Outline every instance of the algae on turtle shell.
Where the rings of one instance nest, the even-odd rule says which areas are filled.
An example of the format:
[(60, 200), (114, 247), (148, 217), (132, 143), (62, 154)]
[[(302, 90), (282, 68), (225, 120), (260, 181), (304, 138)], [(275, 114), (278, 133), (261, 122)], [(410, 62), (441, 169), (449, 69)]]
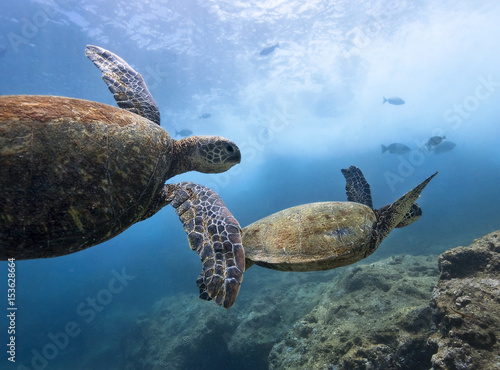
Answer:
[(430, 176), (394, 202), (379, 209), (372, 209), (372, 201), (370, 187), (360, 169), (351, 165), (348, 169), (341, 169), (346, 181), (347, 202), (324, 202), (304, 204), (283, 210), (261, 219), (243, 228), (242, 239), (245, 250), (247, 269), (254, 264), (264, 267), (284, 271), (313, 271), (330, 269), (355, 263), (371, 255), (393, 229), (407, 226), (417, 220), (422, 214), (422, 210), (415, 202), (423, 190), (437, 173)]

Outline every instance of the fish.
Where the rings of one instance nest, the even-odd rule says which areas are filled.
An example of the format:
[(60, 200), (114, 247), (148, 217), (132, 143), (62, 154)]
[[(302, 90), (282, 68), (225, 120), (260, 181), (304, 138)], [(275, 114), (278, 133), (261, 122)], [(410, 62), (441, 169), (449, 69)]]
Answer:
[(446, 139), (446, 138), (445, 134), (444, 136), (434, 136), (429, 139), (426, 145), (429, 150), (431, 147), (439, 145), (442, 141), (442, 140)]
[(392, 154), (403, 154), (409, 152), (411, 149), (407, 146), (405, 144), (397, 143), (393, 143), (388, 146), (382, 145), (381, 144), (382, 149), (382, 153), (384, 153), (388, 151)]
[(383, 104), (387, 102), (390, 104), (396, 105), (400, 105), (405, 104), (405, 101), (402, 99), (398, 97), (391, 97), (387, 98), (383, 97)]
[(211, 114), (209, 113), (204, 113), (202, 114), (197, 118), (202, 119), (207, 119), (211, 117)]
[(274, 51), (275, 49), (279, 47), (279, 43), (276, 44), (265, 48), (260, 51), (260, 55), (264, 56), (268, 55)]
[(450, 141), (445, 141), (441, 143), (433, 148), (433, 151), (437, 154), (439, 154), (451, 151), (452, 150), (456, 147), (456, 144)]
[(179, 131), (176, 130), (176, 136), (179, 136), (186, 137), (192, 134), (194, 132), (188, 129), (183, 129)]

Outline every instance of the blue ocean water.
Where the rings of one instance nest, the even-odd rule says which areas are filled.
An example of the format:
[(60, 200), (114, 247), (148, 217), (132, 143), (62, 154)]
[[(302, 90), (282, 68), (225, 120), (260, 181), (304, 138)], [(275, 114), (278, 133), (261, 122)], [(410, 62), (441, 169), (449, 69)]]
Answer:
[[(242, 226), (287, 207), (316, 201), (345, 200), (345, 182), (340, 170), (354, 164), (362, 170), (371, 186), (375, 209), (390, 203), (436, 171), (440, 172), (418, 199), (424, 215), (416, 224), (393, 232), (372, 257), (376, 259), (399, 254), (438, 254), (457, 245), (467, 245), (474, 239), (499, 228), (500, 136), (500, 53), (495, 46), (500, 35), (500, 4), (489, 1), (345, 1), (296, 1), (260, 0), (228, 2), (216, 0), (136, 1), (22, 0), (4, 5), (0, 20), (0, 94), (62, 95), (116, 105), (95, 67), (83, 56), (86, 44), (98, 45), (117, 53), (143, 75), (162, 113), (162, 126), (171, 133), (189, 128), (196, 135), (221, 135), (235, 141), (242, 150), (242, 163), (219, 175), (187, 173), (170, 180), (199, 182), (216, 190)], [(59, 258), (18, 262), (16, 276), (17, 303), (16, 364), (0, 357), (0, 368), (39, 369), (119, 369), (121, 336), (161, 298), (186, 293), (198, 301), (195, 281), (200, 269), (199, 257), (189, 249), (186, 237), (172, 207), (166, 207), (150, 219), (137, 224), (110, 241), (81, 252)], [(436, 134), (457, 145), (450, 151), (438, 154), (426, 150), (424, 143)], [(98, 298), (108, 304), (92, 303), (112, 279), (122, 282), (118, 293)], [(404, 143), (412, 150), (404, 154), (381, 153), (381, 144)], [(76, 334), (51, 352), (42, 350), (63, 332)], [(404, 105), (382, 104), (384, 96), (404, 98)], [(244, 277), (249, 280), (256, 274), (277, 274), (256, 268)], [(239, 295), (256, 296), (258, 289), (246, 289), (244, 284)], [(0, 337), (8, 344), (7, 325), (0, 326)], [(279, 43), (278, 47), (265, 56), (259, 51)], [(7, 277), (7, 263), (1, 262), (0, 275)], [(6, 283), (0, 283), (0, 297), (6, 297)]]

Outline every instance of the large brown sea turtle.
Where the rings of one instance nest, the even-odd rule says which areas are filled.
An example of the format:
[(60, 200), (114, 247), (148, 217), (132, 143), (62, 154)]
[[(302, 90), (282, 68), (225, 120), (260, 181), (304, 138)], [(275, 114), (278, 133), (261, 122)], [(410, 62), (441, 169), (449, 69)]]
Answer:
[(242, 238), (245, 251), (247, 269), (254, 264), (281, 271), (305, 271), (326, 270), (354, 263), (372, 254), (388, 234), (396, 227), (404, 227), (418, 219), (423, 212), (415, 202), (424, 188), (436, 174), (432, 175), (393, 203), (378, 210), (373, 210), (370, 188), (359, 168), (352, 166), (342, 171), (346, 179), (346, 187), (348, 202), (326, 202), (306, 204), (286, 209), (252, 223), (242, 230)]
[(183, 223), (191, 248), (199, 254), (204, 268), (197, 281), (203, 299), (211, 299), (227, 308), (233, 304), (237, 296), (245, 267), (239, 225), (216, 193), (205, 187), (192, 183), (164, 184), (166, 180), (178, 174), (190, 171), (209, 173), (224, 172), (241, 161), (239, 148), (232, 142), (219, 136), (196, 136), (174, 141), (160, 125), (159, 110), (142, 77), (123, 60), (111, 52), (95, 46), (88, 46), (85, 53), (103, 73), (103, 78), (121, 109), (95, 102), (56, 96), (1, 96), (0, 102), (0, 259), (28, 259), (60, 256), (79, 251), (111, 239), (135, 223), (153, 215), (167, 204), (172, 204)]

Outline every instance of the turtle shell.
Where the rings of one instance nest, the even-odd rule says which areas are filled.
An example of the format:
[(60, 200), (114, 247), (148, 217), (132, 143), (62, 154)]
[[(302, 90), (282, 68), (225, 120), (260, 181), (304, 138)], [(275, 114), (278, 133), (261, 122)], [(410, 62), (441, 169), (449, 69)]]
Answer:
[(0, 215), (0, 259), (14, 257), (20, 259), (50, 257), (71, 253), (98, 244), (115, 236), (142, 218), (162, 188), (172, 161), (172, 140), (164, 129), (141, 116), (104, 104), (84, 100), (51, 96), (0, 96)]
[(322, 202), (302, 205), (283, 210), (253, 223), (243, 229), (242, 234), (242, 239), (248, 266), (254, 263), (261, 266), (282, 271), (306, 271), (325, 270), (347, 265), (354, 263), (366, 257), (372, 237), (372, 232), (378, 219), (371, 208), (365, 205), (353, 202)]

